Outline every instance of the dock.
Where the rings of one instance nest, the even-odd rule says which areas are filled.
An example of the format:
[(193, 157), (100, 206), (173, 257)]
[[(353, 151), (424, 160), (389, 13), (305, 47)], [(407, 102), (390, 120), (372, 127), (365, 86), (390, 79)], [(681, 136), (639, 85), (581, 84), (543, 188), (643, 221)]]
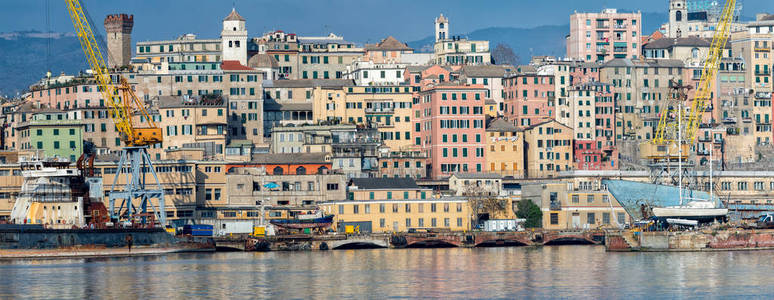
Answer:
[(774, 249), (774, 230), (736, 229), (715, 230), (707, 229), (698, 231), (682, 231), (674, 232), (666, 231), (644, 232), (620, 231), (609, 231), (605, 238), (607, 251), (620, 252), (638, 251), (655, 252), (714, 251), (753, 250), (767, 250)]
[(245, 235), (215, 238), (216, 247), (220, 251), (289, 251), (322, 250), (357, 249), (372, 248), (413, 248), (476, 247), (535, 246), (543, 246), (577, 244), (584, 245), (600, 245), (604, 244), (606, 232), (602, 231), (524, 231), (520, 232), (449, 232), (427, 233), (396, 233), (388, 234), (382, 233), (364, 234), (298, 235), (286, 235), (259, 237)]

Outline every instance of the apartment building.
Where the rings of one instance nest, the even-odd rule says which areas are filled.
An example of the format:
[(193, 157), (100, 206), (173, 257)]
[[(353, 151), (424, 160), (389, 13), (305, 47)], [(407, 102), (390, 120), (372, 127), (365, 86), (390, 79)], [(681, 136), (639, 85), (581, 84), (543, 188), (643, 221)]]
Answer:
[(421, 91), (414, 107), (415, 116), (413, 120), (415, 137), (414, 145), (428, 154), (429, 176), (436, 179), (460, 172), (482, 172), (484, 168), (486, 143), (484, 139), (485, 131), (484, 96), (487, 90), (483, 85), (471, 85), (450, 83), (432, 85)]
[(340, 88), (352, 86), (354, 85), (353, 81), (348, 79), (331, 79), (327, 80), (319, 79), (317, 80), (282, 80), (266, 81), (263, 83), (264, 99), (264, 134), (267, 138), (275, 126), (311, 124), (315, 123), (313, 111), (313, 95), (315, 87), (328, 88)]
[(251, 167), (253, 168), (231, 168), (226, 180), (229, 193), (225, 203), (218, 203), (219, 206), (231, 208), (247, 207), (261, 205), (266, 205), (274, 207), (312, 207), (324, 202), (337, 201), (346, 199), (346, 176), (342, 174), (323, 174), (309, 173), (297, 170), (294, 174), (271, 174), (271, 169)]
[(600, 73), (600, 82), (612, 83), (613, 100), (616, 106), (616, 127), (615, 132), (617, 140), (650, 140), (655, 129), (658, 125), (658, 114), (668, 108), (668, 102), (671, 98), (670, 79), (683, 85), (684, 63), (679, 60), (665, 59), (647, 60), (615, 59), (603, 64)]
[(180, 36), (173, 40), (149, 41), (139, 41), (136, 43), (134, 59), (144, 61), (155, 64), (159, 64), (163, 62), (171, 63), (182, 62), (212, 62), (219, 63), (221, 60), (221, 39), (197, 39), (197, 35), (188, 33)]
[(516, 127), (527, 127), (556, 117), (556, 96), (555, 79), (554, 75), (542, 74), (535, 72), (517, 73), (507, 75), (504, 80), (504, 99), (507, 109), (505, 115)]
[(571, 122), (574, 134), (574, 169), (585, 170), (618, 169), (618, 151), (616, 146), (615, 129), (615, 107), (610, 84), (594, 82), (571, 86), (568, 100), (573, 110)]
[(83, 152), (83, 125), (76, 120), (68, 119), (66, 113), (58, 110), (48, 109), (37, 111), (31, 115), (27, 121), (19, 123), (14, 129), (18, 137), (18, 150), (32, 150), (39, 151), (38, 155), (45, 158), (58, 158), (68, 160), (73, 163)]
[(187, 96), (181, 97), (169, 96), (157, 97), (160, 120), (157, 124), (163, 131), (163, 149), (191, 148), (205, 148), (205, 157), (210, 158), (223, 159), (225, 145), (228, 132), (228, 111), (225, 98), (216, 95), (208, 97)]
[(94, 105), (100, 103), (104, 105), (101, 92), (98, 91), (96, 83), (92, 77), (82, 76), (77, 77), (63, 74), (58, 76), (45, 78), (36, 84), (31, 86), (29, 94), (24, 98), (24, 102), (32, 104), (36, 106), (43, 106), (63, 110)]
[(314, 119), (319, 122), (323, 121), (364, 125), (376, 128), (384, 145), (393, 150), (405, 150), (413, 147), (412, 123), (413, 105), (413, 95), (409, 86), (348, 86), (346, 87), (316, 87), (313, 94), (313, 105)]
[(310, 36), (306, 37), (301, 36), (297, 37), (300, 51), (299, 56), (299, 79), (343, 79), (346, 67), (352, 64), (363, 56), (365, 52), (363, 48), (357, 47), (354, 43), (346, 41), (341, 37), (332, 33), (327, 36), (317, 37)]
[(566, 126), (555, 120), (550, 120), (537, 124), (533, 125), (524, 129), (524, 151), (526, 152), (525, 173), (525, 178), (548, 178), (557, 176), (561, 170), (573, 170), (573, 141), (574, 133), (571, 127)]
[(461, 80), (468, 84), (475, 85), (480, 84), (486, 87), (488, 91), (484, 97), (488, 100), (492, 100), (495, 102), (496, 108), (495, 116), (500, 115), (504, 115), (505, 109), (503, 78), (509, 73), (515, 71), (515, 67), (508, 65), (474, 65), (472, 66), (463, 66), (459, 71)]
[(590, 62), (604, 62), (613, 59), (635, 59), (640, 56), (641, 50), (640, 36), (642, 32), (642, 17), (640, 12), (632, 13), (620, 13), (615, 9), (605, 9), (599, 13), (580, 13), (576, 12), (570, 16), (570, 32), (567, 38), (567, 57), (574, 59), (580, 59)]
[(539, 182), (533, 182), (522, 184), (522, 198), (533, 202), (540, 206), (543, 213), (542, 228), (551, 230), (594, 229), (619, 229), (632, 222), (628, 214), (608, 192), (602, 188), (582, 188), (573, 184), (573, 180), (564, 179)]
[(406, 178), (421, 179), (427, 177), (427, 172), (426, 163), (428, 156), (422, 151), (416, 151), (408, 150), (406, 151), (382, 151), (379, 156), (379, 172), (377, 177), (387, 178), (392, 177), (397, 178), (401, 177)]
[(471, 229), (470, 207), (465, 199), (457, 197), (446, 197), (436, 198), (432, 196), (432, 190), (418, 187), (413, 179), (405, 178), (362, 178), (350, 180), (346, 200), (324, 203), (320, 205), (327, 213), (335, 214), (334, 227), (339, 232), (346, 232), (348, 227), (364, 233), (406, 232), (414, 228), (441, 228), (453, 231), (466, 231)]
[(494, 173), (504, 176), (510, 176), (514, 178), (523, 178), (525, 165), (524, 138), (524, 131), (519, 129), (505, 119), (495, 119), (488, 124), (486, 130), (486, 152), (485, 156), (486, 160), (487, 172)]
[(405, 77), (403, 73), (407, 65), (403, 64), (393, 63), (375, 63), (371, 61), (356, 61), (351, 66), (347, 66), (343, 77), (354, 80), (356, 85), (361, 86), (379, 86), (388, 85), (386, 86), (402, 85), (405, 81)]

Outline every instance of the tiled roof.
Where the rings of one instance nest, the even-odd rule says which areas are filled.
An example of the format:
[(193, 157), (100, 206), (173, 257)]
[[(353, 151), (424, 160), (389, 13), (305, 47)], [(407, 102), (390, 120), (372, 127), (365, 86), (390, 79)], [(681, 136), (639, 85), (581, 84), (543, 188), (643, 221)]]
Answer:
[(639, 66), (662, 67), (684, 67), (684, 62), (680, 60), (672, 59), (666, 59), (634, 60), (626, 58), (627, 59), (614, 59), (609, 61), (605, 63), (602, 67), (635, 67)]
[(245, 21), (245, 19), (240, 15), (236, 12), (235, 8), (232, 8), (232, 10), (230, 14), (223, 20), (226, 21)]
[(664, 49), (673, 47), (677, 46), (690, 47), (711, 47), (711, 41), (703, 38), (695, 37), (685, 37), (683, 38), (662, 38), (654, 40), (642, 46), (645, 49)]
[(282, 80), (264, 81), (263, 88), (301, 88), (306, 87), (310, 88), (317, 87), (336, 87), (353, 86), (355, 85), (353, 79), (300, 79), (296, 80)]
[(502, 78), (507, 72), (511, 72), (516, 71), (514, 67), (510, 65), (480, 65), (476, 66), (463, 66), (460, 72), (461, 73), (469, 77), (490, 77), (488, 78), (498, 77)]
[(452, 175), (460, 179), (501, 179), (502, 177), (501, 175), (494, 173), (456, 173)]
[(326, 159), (327, 153), (253, 153), (252, 156), (251, 163), (262, 164), (294, 164), (317, 163), (329, 163), (330, 161)]
[(390, 35), (377, 44), (369, 44), (365, 46), (366, 50), (377, 51), (406, 51), (413, 50), (412, 48), (408, 47), (408, 45), (399, 41)]
[(489, 124), (486, 129), (486, 131), (493, 132), (514, 132), (519, 130), (511, 123), (503, 119), (496, 119), (489, 123)]
[(351, 186), (356, 186), (360, 190), (370, 190), (393, 189), (418, 189), (420, 188), (416, 183), (414, 179), (408, 178), (352, 178), (351, 181)]
[(247, 66), (242, 65), (239, 61), (233, 60), (223, 60), (221, 64), (221, 69), (224, 70), (252, 70), (254, 69)]

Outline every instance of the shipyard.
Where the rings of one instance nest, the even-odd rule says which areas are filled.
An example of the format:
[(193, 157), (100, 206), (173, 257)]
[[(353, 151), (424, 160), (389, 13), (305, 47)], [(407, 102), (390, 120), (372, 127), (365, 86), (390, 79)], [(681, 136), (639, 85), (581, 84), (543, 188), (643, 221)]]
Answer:
[[(774, 88), (774, 5), (762, 0), (667, 0), (638, 3), (618, 0), (585, 4), (556, 0), (554, 9), (507, 0), (486, 6), (462, 0), (445, 8), (442, 2), (349, 3), (300, 0), (297, 4), (239, 1), (232, 3), (172, 0), (154, 9), (118, 1), (48, 0), (33, 3), (11, 0), (25, 18), (0, 24), (0, 51), (8, 53), (0, 66), (0, 170), (0, 271), (11, 279), (0, 283), (1, 298), (374, 298), (606, 298), (766, 297), (774, 292), (766, 284), (766, 261), (774, 257)], [(195, 7), (184, 16), (166, 13), (172, 3)], [(375, 13), (400, 8), (402, 13)], [(493, 10), (514, 14), (506, 18)], [(750, 278), (743, 286), (736, 279)]]

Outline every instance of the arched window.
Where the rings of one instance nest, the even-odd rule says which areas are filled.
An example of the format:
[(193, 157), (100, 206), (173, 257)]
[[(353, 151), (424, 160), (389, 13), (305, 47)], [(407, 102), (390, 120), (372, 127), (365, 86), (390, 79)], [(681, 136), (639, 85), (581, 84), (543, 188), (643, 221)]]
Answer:
[(694, 48), (691, 50), (692, 56), (692, 58), (698, 58), (699, 56), (699, 50), (698, 48)]
[(677, 22), (678, 20), (678, 22), (682, 21), (682, 11), (677, 11), (676, 13), (676, 17), (675, 18)]
[(306, 175), (306, 170), (303, 166), (299, 166), (296, 170), (296, 175)]
[(318, 168), (317, 174), (328, 174), (328, 168), (324, 166), (322, 166)]
[(284, 172), (282, 168), (278, 166), (273, 169), (273, 175), (283, 175)]

